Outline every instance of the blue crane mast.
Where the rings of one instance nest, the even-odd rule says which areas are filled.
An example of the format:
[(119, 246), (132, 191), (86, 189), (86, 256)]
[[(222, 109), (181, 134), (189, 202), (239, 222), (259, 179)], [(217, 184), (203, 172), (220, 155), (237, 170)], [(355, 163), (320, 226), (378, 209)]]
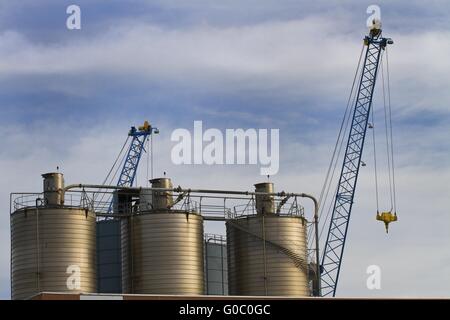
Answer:
[[(143, 125), (137, 128), (133, 126), (129, 131), (128, 136), (132, 139), (126, 155), (124, 163), (119, 177), (117, 182), (117, 186), (122, 187), (132, 187), (135, 180), (136, 175), (140, 160), (142, 156), (143, 151), (145, 151), (145, 143), (148, 137), (153, 133), (158, 134), (159, 130), (151, 126), (148, 121), (145, 121)], [(114, 197), (111, 201), (108, 212), (110, 213), (113, 208)]]
[(132, 127), (131, 128), (128, 134), (132, 139), (122, 170), (117, 183), (117, 186), (124, 187), (131, 187), (134, 182), (141, 157), (144, 150), (145, 152), (145, 147), (144, 145), (147, 139), (153, 132), (158, 133), (158, 129), (152, 127), (146, 120), (144, 125), (138, 128)]
[(356, 101), (353, 109), (353, 113), (344, 158), (340, 175), (328, 232), (324, 248), (323, 258), (321, 264), (321, 296), (335, 296), (343, 255), (351, 212), (354, 199), (360, 165), (372, 102), (373, 96), (381, 54), (388, 44), (394, 43), (391, 39), (382, 37), (381, 24), (376, 25), (374, 20), (374, 25), (371, 29), (369, 35), (365, 37), (364, 41), (365, 47), (365, 56), (358, 88)]

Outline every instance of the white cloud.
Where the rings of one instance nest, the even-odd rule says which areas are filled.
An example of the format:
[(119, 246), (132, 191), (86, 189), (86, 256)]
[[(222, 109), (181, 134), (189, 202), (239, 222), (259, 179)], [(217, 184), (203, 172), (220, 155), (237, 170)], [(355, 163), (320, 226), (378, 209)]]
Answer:
[[(165, 29), (155, 25), (141, 24), (122, 25), (111, 29), (108, 33), (48, 46), (34, 44), (13, 31), (5, 32), (0, 36), (0, 58), (1, 78), (6, 80), (10, 76), (28, 76), (32, 75), (53, 76), (61, 83), (61, 78), (85, 75), (91, 75), (93, 83), (98, 75), (111, 75), (132, 81), (175, 85), (213, 92), (270, 92), (275, 95), (306, 99), (315, 98), (316, 103), (323, 104), (327, 102), (342, 103), (347, 96), (362, 40), (348, 33), (350, 26), (343, 21), (332, 21), (317, 16), (285, 22), (269, 22), (248, 26), (219, 28), (206, 25), (190, 27), (185, 29)], [(450, 98), (446, 86), (449, 81), (450, 65), (446, 58), (450, 53), (450, 33), (445, 31), (391, 34), (396, 44), (390, 48), (391, 71), (394, 104), (407, 114), (418, 110), (448, 112), (447, 102)], [(78, 84), (71, 81), (70, 86), (83, 88), (83, 82)], [(365, 30), (361, 28), (361, 39)]]

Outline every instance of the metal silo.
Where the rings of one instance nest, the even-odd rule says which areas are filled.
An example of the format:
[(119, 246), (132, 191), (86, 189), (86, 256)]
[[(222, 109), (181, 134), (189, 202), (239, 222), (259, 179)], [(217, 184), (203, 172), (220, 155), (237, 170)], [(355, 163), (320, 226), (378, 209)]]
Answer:
[[(257, 195), (256, 200), (257, 214), (231, 219), (226, 222), (227, 237), (229, 294), (234, 295), (279, 296), (309, 296), (306, 235), (306, 219), (301, 216), (288, 216), (275, 213), (273, 198), (269, 195)], [(256, 185), (257, 192), (266, 192), (261, 190), (261, 184)], [(265, 186), (266, 190), (273, 192), (273, 186)]]
[(44, 178), (43, 183), (44, 196), (45, 204), (50, 206), (57, 205), (64, 205), (64, 178), (62, 173), (49, 173), (41, 175)]
[[(256, 195), (256, 209), (258, 214), (274, 214), (275, 212), (275, 206), (274, 197), (271, 195)], [(255, 187), (255, 192), (258, 193), (272, 193), (274, 192), (274, 188), (273, 183), (265, 182), (263, 183), (259, 183), (254, 185)]]
[[(172, 206), (173, 202), (173, 191), (152, 191), (152, 208), (155, 210), (166, 210)], [(151, 180), (152, 188), (173, 189), (173, 184), (169, 178), (158, 178)]]
[(205, 269), (206, 291), (206, 295), (228, 295), (228, 274), (227, 267), (228, 269), (227, 258), (226, 239), (224, 236), (215, 234), (205, 234)]
[(36, 200), (36, 205), (20, 208), (11, 214), (11, 293), (12, 299), (26, 299), (40, 292), (48, 291), (57, 292), (96, 292), (96, 221), (94, 213), (83, 208), (64, 206), (63, 178), (61, 173), (43, 175), (44, 179), (44, 201)]
[[(169, 209), (173, 203), (172, 192), (158, 191), (152, 194), (152, 210), (139, 211), (122, 221), (122, 259), (123, 289), (125, 293), (144, 294), (163, 294), (196, 295), (204, 294), (203, 220), (199, 214)], [(162, 179), (152, 180), (152, 188), (165, 188), (172, 185), (169, 179), (164, 178), (164, 186), (159, 185)]]

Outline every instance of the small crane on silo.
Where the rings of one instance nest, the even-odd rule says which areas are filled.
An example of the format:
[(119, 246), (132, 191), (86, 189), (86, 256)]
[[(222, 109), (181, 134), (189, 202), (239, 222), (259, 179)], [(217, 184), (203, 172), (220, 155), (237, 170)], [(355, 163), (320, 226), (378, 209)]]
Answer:
[[(321, 296), (335, 296), (341, 267), (348, 228), (357, 182), (360, 167), (366, 165), (362, 160), (362, 154), (367, 128), (374, 130), (372, 100), (379, 66), (383, 61), (383, 53), (386, 52), (386, 62), (387, 60), (387, 44), (393, 44), (392, 39), (382, 37), (381, 21), (373, 19), (369, 34), (365, 38), (347, 107), (324, 184), (320, 198), (325, 202), (330, 188), (339, 154), (344, 142), (343, 137), (350, 122), (342, 167), (333, 201), (334, 205), (330, 207), (331, 216), (321, 264)], [(384, 96), (385, 112), (386, 138), (389, 170), (389, 184), (392, 210), (380, 213), (378, 209), (378, 182), (376, 164), (375, 134), (373, 130), (374, 148), (376, 196), (377, 204), (377, 212), (376, 219), (385, 223), (386, 231), (390, 222), (397, 221), (395, 198), (395, 189), (392, 135), (388, 61), (387, 63), (388, 105)], [(383, 95), (385, 95), (383, 66), (381, 70), (383, 81)], [(358, 91), (354, 91), (359, 72)], [(363, 51), (365, 55), (362, 68), (360, 68)], [(371, 116), (373, 123), (368, 123)]]
[[(121, 168), (121, 171), (117, 181), (116, 185), (120, 187), (132, 187), (135, 181), (138, 168), (143, 152), (147, 152), (151, 157), (153, 153), (153, 150), (146, 150), (145, 146), (151, 139), (152, 134), (159, 134), (159, 129), (151, 126), (151, 124), (146, 120), (143, 125), (137, 128), (132, 126), (128, 133), (127, 139), (123, 145), (119, 154), (109, 172), (102, 185), (112, 184), (117, 175), (119, 169)], [(114, 199), (111, 199), (109, 204), (108, 213), (112, 213)], [(153, 160), (152, 162), (152, 176), (153, 174)], [(131, 137), (131, 143), (127, 144)], [(116, 169), (114, 174), (112, 175), (114, 169)], [(123, 152), (127, 150), (125, 154)]]

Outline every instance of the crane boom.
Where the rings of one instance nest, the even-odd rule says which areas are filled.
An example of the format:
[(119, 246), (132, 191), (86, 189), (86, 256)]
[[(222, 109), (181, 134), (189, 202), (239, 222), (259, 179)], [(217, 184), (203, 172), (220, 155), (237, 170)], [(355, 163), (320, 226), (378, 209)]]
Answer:
[(152, 129), (150, 125), (146, 122), (138, 131), (135, 127), (132, 127), (128, 134), (132, 139), (122, 170), (117, 183), (117, 186), (130, 187), (133, 185), (141, 157), (144, 150), (145, 150), (144, 145), (147, 138), (151, 133)]
[(381, 37), (381, 29), (372, 29), (369, 36), (365, 37), (364, 42), (366, 46), (364, 63), (362, 69), (355, 105), (353, 111), (353, 115), (346, 148), (333, 209), (321, 265), (321, 296), (335, 296), (343, 255), (351, 212), (353, 203), (364, 144), (368, 122), (380, 59), (382, 50), (384, 50), (387, 44), (393, 44), (392, 39)]
[[(137, 129), (133, 126), (129, 131), (128, 136), (132, 138), (120, 175), (118, 179), (117, 186), (122, 187), (132, 187), (135, 179), (140, 160), (142, 156), (142, 152), (145, 151), (145, 143), (148, 137), (153, 133), (158, 134), (159, 130), (151, 126), (148, 121), (145, 121), (143, 126), (142, 126)], [(108, 212), (111, 212), (113, 208), (114, 198), (113, 198), (110, 204)]]

